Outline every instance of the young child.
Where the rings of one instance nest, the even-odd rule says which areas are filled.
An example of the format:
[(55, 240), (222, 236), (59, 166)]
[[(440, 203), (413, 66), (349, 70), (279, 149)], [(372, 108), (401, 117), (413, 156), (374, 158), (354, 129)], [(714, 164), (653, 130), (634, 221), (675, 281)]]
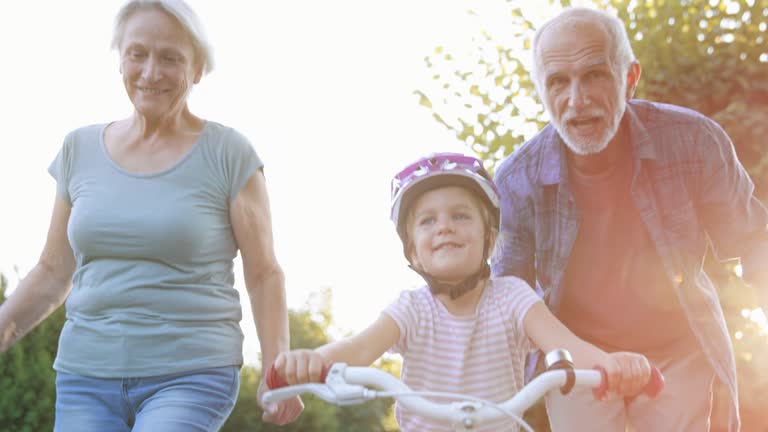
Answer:
[[(280, 354), (273, 365), (289, 384), (319, 381), (323, 367), (339, 361), (355, 366), (368, 366), (389, 350), (403, 355), (402, 380), (413, 390), (462, 393), (497, 402), (508, 400), (523, 386), (524, 363), (527, 354), (536, 347), (546, 352), (558, 348), (570, 350), (577, 368), (603, 367), (608, 373), (609, 391), (629, 395), (639, 392), (650, 376), (650, 365), (643, 355), (628, 353), (608, 354), (578, 338), (558, 321), (526, 282), (516, 277), (490, 278), (488, 259), (494, 248), (500, 221), (499, 199), (495, 186), (479, 159), (454, 153), (442, 153), (419, 159), (396, 175), (392, 183), (392, 204), (391, 215), (411, 267), (425, 279), (427, 285), (421, 289), (404, 291), (368, 328), (353, 337), (328, 344), (313, 350), (296, 350)], [(397, 406), (396, 419), (403, 431), (448, 430), (449, 426), (414, 415)], [(498, 431), (518, 429), (509, 422), (481, 425), (478, 430)]]

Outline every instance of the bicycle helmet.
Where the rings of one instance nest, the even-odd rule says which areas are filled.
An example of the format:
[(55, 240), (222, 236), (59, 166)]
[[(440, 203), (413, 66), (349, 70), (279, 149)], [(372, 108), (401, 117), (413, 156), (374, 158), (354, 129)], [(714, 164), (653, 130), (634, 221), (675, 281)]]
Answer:
[(449, 293), (451, 298), (455, 298), (476, 286), (478, 280), (491, 274), (487, 262), (488, 249), (492, 227), (499, 231), (500, 219), (500, 200), (499, 195), (490, 175), (483, 165), (482, 161), (474, 157), (456, 153), (443, 152), (434, 154), (421, 158), (405, 167), (393, 178), (391, 186), (391, 218), (403, 243), (403, 248), (407, 261), (411, 262), (407, 249), (408, 240), (406, 223), (408, 210), (416, 199), (424, 193), (440, 187), (457, 186), (466, 188), (473, 192), (487, 208), (490, 218), (490, 226), (486, 226), (485, 242), (480, 270), (456, 285), (452, 285), (439, 282), (424, 272), (411, 266), (410, 267), (424, 278), (433, 293)]

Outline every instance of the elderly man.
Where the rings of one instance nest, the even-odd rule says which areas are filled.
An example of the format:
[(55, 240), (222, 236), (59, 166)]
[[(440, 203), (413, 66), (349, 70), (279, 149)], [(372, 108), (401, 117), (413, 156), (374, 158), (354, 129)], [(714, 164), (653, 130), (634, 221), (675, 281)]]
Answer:
[(501, 194), (503, 253), (492, 265), (495, 275), (518, 275), (537, 288), (557, 316), (578, 336), (608, 351), (636, 351), (644, 354), (662, 370), (667, 387), (655, 400), (644, 397), (595, 401), (589, 391), (550, 396), (546, 404), (554, 431), (697, 431), (708, 430), (714, 378), (723, 382), (731, 398), (729, 425), (732, 432), (739, 429), (735, 366), (733, 351), (716, 290), (701, 267), (709, 242), (720, 259), (741, 257), (745, 278), (755, 286), (768, 279), (764, 265), (768, 256), (768, 213), (753, 195), (753, 185), (737, 159), (730, 139), (717, 123), (691, 110), (631, 98), (642, 72), (621, 21), (599, 10), (568, 8), (539, 28), (534, 38), (534, 82), (552, 123), (503, 162), (494, 178)]

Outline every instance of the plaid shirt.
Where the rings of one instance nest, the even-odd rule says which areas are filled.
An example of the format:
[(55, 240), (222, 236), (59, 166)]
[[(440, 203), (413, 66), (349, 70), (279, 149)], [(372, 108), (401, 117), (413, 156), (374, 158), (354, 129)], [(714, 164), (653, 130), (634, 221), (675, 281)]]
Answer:
[[(720, 259), (741, 257), (745, 278), (749, 276), (749, 270), (768, 262), (768, 212), (753, 196), (753, 184), (737, 158), (729, 137), (715, 122), (693, 111), (679, 107), (632, 99), (628, 104), (622, 123), (631, 142), (634, 164), (634, 171), (630, 193), (661, 259), (691, 327), (719, 379), (727, 386), (732, 400), (730, 412), (730, 431), (739, 430), (737, 386), (733, 350), (716, 290), (703, 270), (703, 262), (709, 243)], [(553, 312), (557, 313), (561, 298), (561, 288), (570, 252), (576, 240), (580, 217), (569, 183), (564, 145), (555, 129), (548, 124), (540, 133), (521, 147), (499, 166), (495, 179), (502, 199), (501, 256), (493, 262), (494, 276), (515, 275), (524, 279), (543, 297)]]

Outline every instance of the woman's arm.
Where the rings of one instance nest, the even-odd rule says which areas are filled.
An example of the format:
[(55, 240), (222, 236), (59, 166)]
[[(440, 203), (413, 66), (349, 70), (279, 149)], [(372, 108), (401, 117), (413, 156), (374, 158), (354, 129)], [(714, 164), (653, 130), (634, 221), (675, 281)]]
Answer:
[(278, 353), (289, 349), (289, 337), (286, 298), (283, 272), (277, 261), (274, 251), (270, 207), (264, 177), (262, 171), (257, 171), (248, 180), (231, 205), (230, 216), (236, 242), (240, 250), (243, 266), (244, 278), (260, 343), (264, 368), (272, 364)]
[[(289, 349), (289, 339), (288, 320), (283, 272), (274, 254), (270, 208), (263, 172), (259, 170), (251, 176), (232, 203), (230, 209), (230, 217), (236, 242), (240, 250), (243, 265), (244, 277), (262, 353), (262, 375), (266, 372), (273, 363), (278, 354)], [(263, 420), (282, 425), (295, 420), (304, 408), (300, 398), (294, 398), (275, 405), (264, 407)], [(259, 404), (265, 387), (263, 378), (258, 389)]]
[(53, 312), (63, 303), (71, 288), (71, 281), (75, 268), (75, 259), (67, 237), (67, 228), (71, 207), (65, 200), (57, 196), (55, 201), (46, 243), (38, 262), (24, 279), (20, 281), (14, 292), (0, 307), (0, 352), (4, 352), (17, 341)]

